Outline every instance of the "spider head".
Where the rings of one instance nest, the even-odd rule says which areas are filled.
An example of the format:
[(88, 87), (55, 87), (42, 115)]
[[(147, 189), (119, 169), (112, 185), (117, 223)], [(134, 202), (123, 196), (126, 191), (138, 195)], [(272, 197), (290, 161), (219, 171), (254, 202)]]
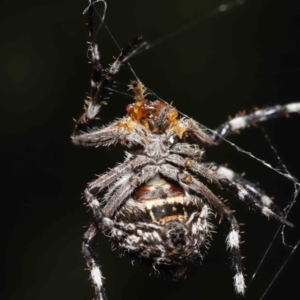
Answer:
[(130, 88), (134, 91), (135, 95), (135, 103), (129, 104), (126, 108), (129, 117), (134, 121), (138, 123), (147, 129), (154, 133), (161, 133), (166, 131), (174, 122), (178, 118), (178, 113), (176, 109), (164, 102), (159, 100), (151, 101), (145, 99), (145, 89), (143, 84), (139, 81), (135, 81), (131, 83)]

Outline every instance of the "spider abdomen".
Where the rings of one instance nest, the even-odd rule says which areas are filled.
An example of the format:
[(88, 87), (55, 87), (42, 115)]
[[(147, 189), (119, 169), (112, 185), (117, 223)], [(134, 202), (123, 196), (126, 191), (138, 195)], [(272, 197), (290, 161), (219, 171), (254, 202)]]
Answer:
[[(212, 226), (209, 222), (210, 212), (209, 207), (201, 201), (198, 197), (192, 196), (183, 191), (180, 187), (166, 181), (158, 176), (135, 191), (138, 201), (133, 197), (127, 200), (114, 218), (117, 225), (110, 234), (117, 245), (140, 259), (150, 262), (157, 268), (166, 268), (176, 277), (181, 276), (185, 273), (187, 264), (203, 256), (204, 252), (202, 248), (208, 245)], [(165, 195), (173, 197), (158, 198), (150, 197), (144, 196), (158, 192), (158, 187), (162, 188)]]

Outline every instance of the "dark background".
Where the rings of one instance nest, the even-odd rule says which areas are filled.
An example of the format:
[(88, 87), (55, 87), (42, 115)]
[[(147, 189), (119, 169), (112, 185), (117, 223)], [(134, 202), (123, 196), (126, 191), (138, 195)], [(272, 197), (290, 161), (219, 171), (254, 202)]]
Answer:
[[(37, 299), (41, 300), (60, 299), (92, 299), (93, 293), (80, 251), (82, 234), (92, 218), (82, 204), (81, 193), (88, 182), (123, 159), (122, 148), (98, 149), (80, 148), (72, 145), (69, 138), (73, 127), (72, 118), (81, 115), (84, 95), (89, 89), (89, 68), (86, 55), (87, 37), (86, 19), (82, 12), (88, 1), (55, 0), (51, 1), (28, 0), (24, 1), (2, 1), (0, 5), (0, 35), (2, 39), (0, 47), (1, 71), (0, 104), (2, 209), (1, 270), (1, 299)], [(300, 101), (299, 89), (300, 67), (300, 1), (283, 1), (249, 0), (225, 13), (207, 19), (132, 59), (131, 64), (141, 80), (165, 100), (172, 101), (177, 108), (206, 126), (214, 128), (235, 113), (244, 109)], [(100, 237), (99, 251), (108, 296), (110, 300), (125, 299), (235, 299), (225, 246), (226, 231), (221, 226), (202, 265), (192, 267), (186, 279), (174, 282), (150, 276), (151, 268), (137, 262), (133, 268), (129, 257), (119, 258), (119, 251), (111, 251), (108, 239)], [(208, 14), (223, 2), (219, 1), (142, 0), (108, 1), (107, 24), (121, 46), (141, 33), (149, 43), (164, 37), (178, 28)], [(260, 184), (283, 207), (293, 199), (293, 186), (291, 182), (225, 144), (207, 153), (207, 161), (226, 162), (238, 172), (246, 172), (249, 179)], [(249, 281), (278, 227), (278, 223), (254, 213), (230, 197), (232, 209), (237, 209), (237, 218), (243, 225), (245, 243), (242, 247)], [(283, 162), (294, 176), (300, 178), (299, 115), (269, 123), (264, 127)], [(250, 286), (246, 299), (259, 299), (289, 252), (278, 239), (276, 245), (268, 256), (257, 278)], [(264, 299), (293, 299), (299, 297), (298, 284), (299, 248)], [(230, 138), (241, 147), (275, 166), (280, 167), (262, 131), (258, 128)], [(115, 94), (102, 112), (100, 121), (104, 124), (124, 115), (126, 106), (132, 99)], [(118, 50), (105, 30), (101, 30), (98, 39), (103, 62), (109, 63)], [(287, 241), (294, 244), (299, 237), (299, 203), (288, 217), (297, 227), (287, 231)], [(125, 65), (117, 78), (119, 90), (126, 91), (126, 85), (134, 78)], [(103, 5), (97, 4), (100, 12)]]

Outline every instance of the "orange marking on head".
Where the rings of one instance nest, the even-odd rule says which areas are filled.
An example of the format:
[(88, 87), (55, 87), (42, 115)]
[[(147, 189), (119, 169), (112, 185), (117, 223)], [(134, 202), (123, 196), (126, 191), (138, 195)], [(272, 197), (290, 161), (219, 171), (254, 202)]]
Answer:
[[(139, 81), (131, 83), (130, 88), (135, 92), (135, 103), (129, 104), (126, 108), (127, 113), (130, 118), (134, 121), (144, 126), (148, 130), (158, 133), (164, 132), (178, 117), (178, 113), (176, 109), (172, 107), (160, 100), (150, 101), (144, 98), (146, 97), (144, 85)], [(165, 113), (164, 113), (163, 109), (166, 109)], [(161, 118), (163, 120), (158, 120)]]

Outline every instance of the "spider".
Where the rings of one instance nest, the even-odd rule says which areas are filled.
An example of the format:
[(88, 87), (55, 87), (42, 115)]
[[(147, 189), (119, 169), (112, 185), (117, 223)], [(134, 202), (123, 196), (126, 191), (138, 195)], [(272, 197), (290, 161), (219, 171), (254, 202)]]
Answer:
[[(294, 103), (257, 110), (250, 114), (238, 116), (224, 123), (212, 133), (207, 133), (193, 120), (186, 117), (180, 117), (178, 111), (171, 105), (159, 100), (151, 101), (146, 99), (146, 89), (139, 80), (132, 81), (130, 88), (134, 94), (134, 102), (126, 107), (127, 115), (100, 129), (94, 127), (95, 120), (108, 95), (110, 89), (121, 66), (135, 50), (143, 38), (139, 37), (128, 44), (108, 68), (103, 68), (100, 63), (100, 56), (95, 38), (93, 17), (94, 11), (94, 3), (90, 2), (88, 9), (88, 21), (92, 67), (90, 96), (85, 100), (85, 112), (76, 122), (75, 129), (71, 138), (76, 145), (93, 146), (108, 146), (119, 143), (128, 148), (125, 161), (90, 183), (84, 192), (84, 199), (93, 212), (93, 222), (83, 236), (82, 251), (91, 275), (97, 300), (107, 299), (103, 285), (102, 274), (97, 258), (92, 249), (100, 232), (106, 234), (123, 250), (144, 261), (150, 262), (155, 270), (164, 270), (176, 278), (184, 275), (189, 264), (199, 258), (202, 259), (210, 240), (213, 226), (209, 220), (215, 212), (228, 226), (229, 232), (225, 241), (230, 253), (234, 287), (237, 294), (243, 296), (246, 288), (240, 250), (240, 238), (239, 225), (232, 211), (203, 183), (204, 179), (222, 189), (232, 192), (240, 201), (269, 218), (273, 218), (285, 225), (293, 227), (269, 197), (258, 187), (228, 168), (212, 163), (202, 163), (205, 148), (217, 146), (227, 137), (253, 125), (292, 113), (300, 113), (300, 103)], [(106, 191), (101, 201), (96, 195)]]

